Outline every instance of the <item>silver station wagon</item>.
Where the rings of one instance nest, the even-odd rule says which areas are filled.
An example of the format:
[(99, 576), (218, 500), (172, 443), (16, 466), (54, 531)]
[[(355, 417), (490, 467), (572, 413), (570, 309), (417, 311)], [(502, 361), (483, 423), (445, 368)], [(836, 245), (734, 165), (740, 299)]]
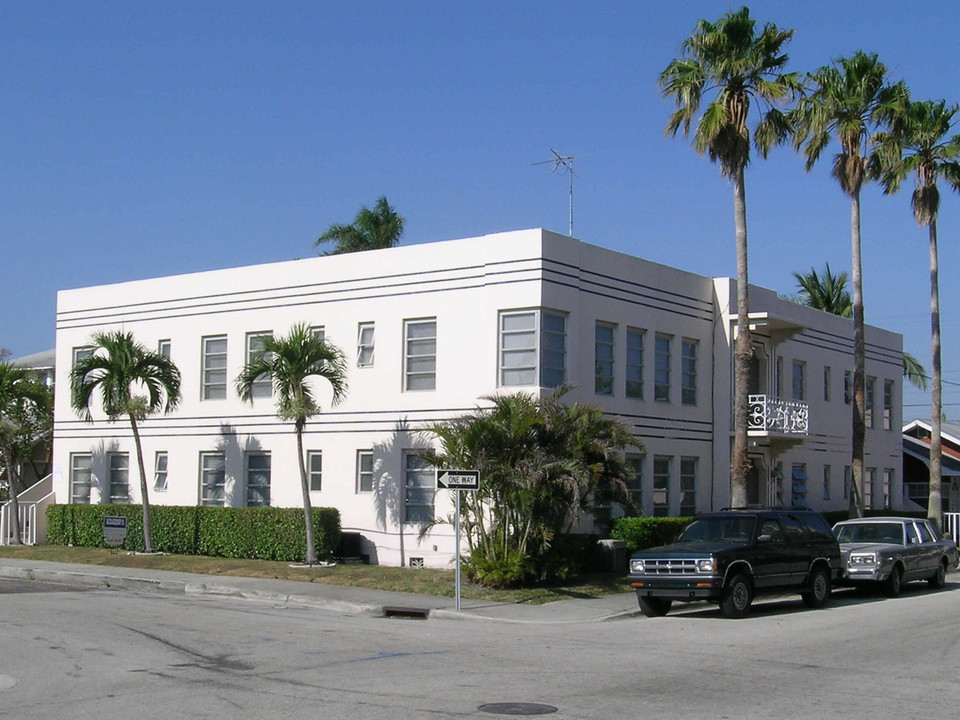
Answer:
[(953, 540), (939, 537), (932, 523), (925, 519), (898, 517), (872, 517), (842, 521), (832, 528), (839, 541), (842, 555), (842, 572), (837, 584), (846, 585), (880, 585), (890, 597), (899, 596), (903, 583), (924, 580), (933, 588), (944, 587), (946, 573), (958, 565), (958, 549)]

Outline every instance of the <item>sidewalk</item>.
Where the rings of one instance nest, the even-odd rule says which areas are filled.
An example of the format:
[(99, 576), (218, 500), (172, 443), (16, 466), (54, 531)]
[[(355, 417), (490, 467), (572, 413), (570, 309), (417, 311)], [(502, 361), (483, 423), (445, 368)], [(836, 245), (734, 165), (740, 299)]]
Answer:
[(454, 598), (410, 594), (315, 583), (226, 576), (216, 576), (174, 572), (0, 558), (0, 578), (40, 581), (87, 587), (124, 589), (138, 592), (227, 597), (292, 606), (307, 607), (345, 614), (426, 619), (470, 620), (521, 623), (570, 623), (608, 620), (631, 617), (640, 614), (635, 595), (630, 592), (593, 599), (572, 599), (540, 605), (519, 605), (463, 599), (460, 612), (456, 610)]

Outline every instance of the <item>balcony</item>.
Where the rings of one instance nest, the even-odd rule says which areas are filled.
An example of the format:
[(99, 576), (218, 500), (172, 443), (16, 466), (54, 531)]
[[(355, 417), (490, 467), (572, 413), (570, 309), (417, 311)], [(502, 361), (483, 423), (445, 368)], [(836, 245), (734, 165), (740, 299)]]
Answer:
[(765, 395), (748, 395), (748, 435), (755, 437), (763, 437), (776, 438), (792, 442), (802, 442), (809, 433), (809, 409), (807, 403), (799, 401), (785, 400)]

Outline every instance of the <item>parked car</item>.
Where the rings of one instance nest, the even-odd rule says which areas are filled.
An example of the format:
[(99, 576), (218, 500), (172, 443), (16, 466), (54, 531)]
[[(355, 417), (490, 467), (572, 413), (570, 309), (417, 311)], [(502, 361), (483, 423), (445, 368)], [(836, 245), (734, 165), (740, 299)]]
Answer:
[(895, 597), (900, 594), (903, 584), (911, 581), (926, 580), (932, 588), (943, 588), (947, 572), (958, 567), (958, 550), (954, 540), (940, 537), (932, 523), (925, 519), (901, 517), (869, 517), (838, 522), (833, 528), (841, 547), (843, 568), (838, 584), (849, 585), (881, 585), (889, 597)]
[(673, 544), (637, 552), (631, 558), (628, 582), (635, 589), (642, 612), (649, 617), (666, 615), (674, 601), (706, 600), (718, 603), (724, 616), (738, 618), (746, 615), (756, 594), (768, 592), (796, 591), (800, 593), (805, 605), (812, 608), (822, 607), (828, 602), (833, 582), (841, 571), (840, 548), (828, 524), (818, 512), (802, 509), (728, 509), (697, 516), (683, 531)]

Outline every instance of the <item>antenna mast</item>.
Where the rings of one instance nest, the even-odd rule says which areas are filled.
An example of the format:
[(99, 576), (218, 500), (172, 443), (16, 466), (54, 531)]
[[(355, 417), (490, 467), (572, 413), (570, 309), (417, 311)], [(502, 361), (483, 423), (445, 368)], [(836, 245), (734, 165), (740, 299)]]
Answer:
[(573, 237), (573, 183), (574, 173), (573, 166), (574, 156), (561, 156), (556, 150), (551, 148), (554, 159), (532, 163), (534, 165), (549, 164), (553, 165), (552, 171), (560, 175), (569, 174), (569, 235)]

